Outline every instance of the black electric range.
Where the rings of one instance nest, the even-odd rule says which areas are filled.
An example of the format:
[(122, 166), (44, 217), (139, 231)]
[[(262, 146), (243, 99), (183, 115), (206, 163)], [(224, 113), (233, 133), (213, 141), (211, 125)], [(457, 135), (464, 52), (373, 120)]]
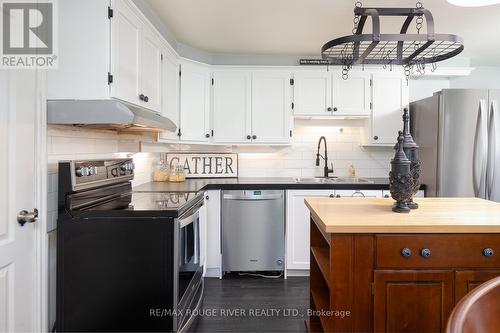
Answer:
[(134, 163), (128, 159), (115, 160), (69, 161), (59, 163), (59, 210), (57, 236), (57, 309), (56, 331), (184, 331), (194, 319), (186, 314), (186, 309), (200, 307), (203, 291), (199, 209), (203, 204), (203, 194), (194, 192), (176, 193), (134, 193), (130, 184), (134, 174)]

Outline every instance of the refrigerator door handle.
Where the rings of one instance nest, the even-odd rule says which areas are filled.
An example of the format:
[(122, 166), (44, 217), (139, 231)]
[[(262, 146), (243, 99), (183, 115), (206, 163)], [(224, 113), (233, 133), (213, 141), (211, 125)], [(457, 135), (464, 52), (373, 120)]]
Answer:
[(495, 99), (491, 103), (491, 107), (489, 116), (488, 147), (488, 153), (487, 176), (487, 185), (488, 183), (487, 198), (489, 199), (491, 198), (495, 181), (495, 164), (497, 156), (499, 156), (498, 149), (500, 148), (497, 142), (497, 128), (496, 124), (498, 116), (498, 103)]
[(487, 117), (484, 113), (487, 109), (485, 100), (480, 100), (477, 120), (474, 140), (473, 165), (473, 181), (475, 197), (485, 198), (486, 172), (487, 162), (484, 161), (487, 159), (487, 142), (488, 138), (487, 129)]

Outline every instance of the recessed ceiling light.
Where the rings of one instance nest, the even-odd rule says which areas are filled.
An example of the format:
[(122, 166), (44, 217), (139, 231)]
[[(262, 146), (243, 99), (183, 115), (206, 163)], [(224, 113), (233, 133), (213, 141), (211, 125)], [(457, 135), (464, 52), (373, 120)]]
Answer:
[(487, 6), (491, 5), (500, 4), (500, 0), (448, 0), (449, 3), (457, 6), (468, 7), (474, 7)]

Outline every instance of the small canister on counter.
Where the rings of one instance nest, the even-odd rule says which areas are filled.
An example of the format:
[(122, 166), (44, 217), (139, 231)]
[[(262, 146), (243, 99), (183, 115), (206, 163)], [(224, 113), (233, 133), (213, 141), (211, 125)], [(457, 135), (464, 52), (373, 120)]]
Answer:
[(170, 172), (169, 179), (170, 182), (184, 182), (186, 178), (186, 176), (183, 165), (181, 164), (175, 164), (177, 165), (173, 166)]
[(169, 180), (169, 171), (165, 164), (163, 160), (159, 160), (161, 161), (158, 161), (154, 168), (153, 175), (153, 181), (158, 182), (165, 182)]

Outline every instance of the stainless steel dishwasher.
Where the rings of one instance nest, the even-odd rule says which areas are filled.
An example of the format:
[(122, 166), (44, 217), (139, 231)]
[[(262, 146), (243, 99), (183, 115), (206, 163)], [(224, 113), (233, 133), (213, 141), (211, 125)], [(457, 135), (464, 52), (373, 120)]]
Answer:
[(285, 226), (284, 215), (284, 191), (276, 190), (233, 190), (223, 192), (222, 213), (222, 264), (224, 272), (233, 271), (283, 271), (284, 267)]

